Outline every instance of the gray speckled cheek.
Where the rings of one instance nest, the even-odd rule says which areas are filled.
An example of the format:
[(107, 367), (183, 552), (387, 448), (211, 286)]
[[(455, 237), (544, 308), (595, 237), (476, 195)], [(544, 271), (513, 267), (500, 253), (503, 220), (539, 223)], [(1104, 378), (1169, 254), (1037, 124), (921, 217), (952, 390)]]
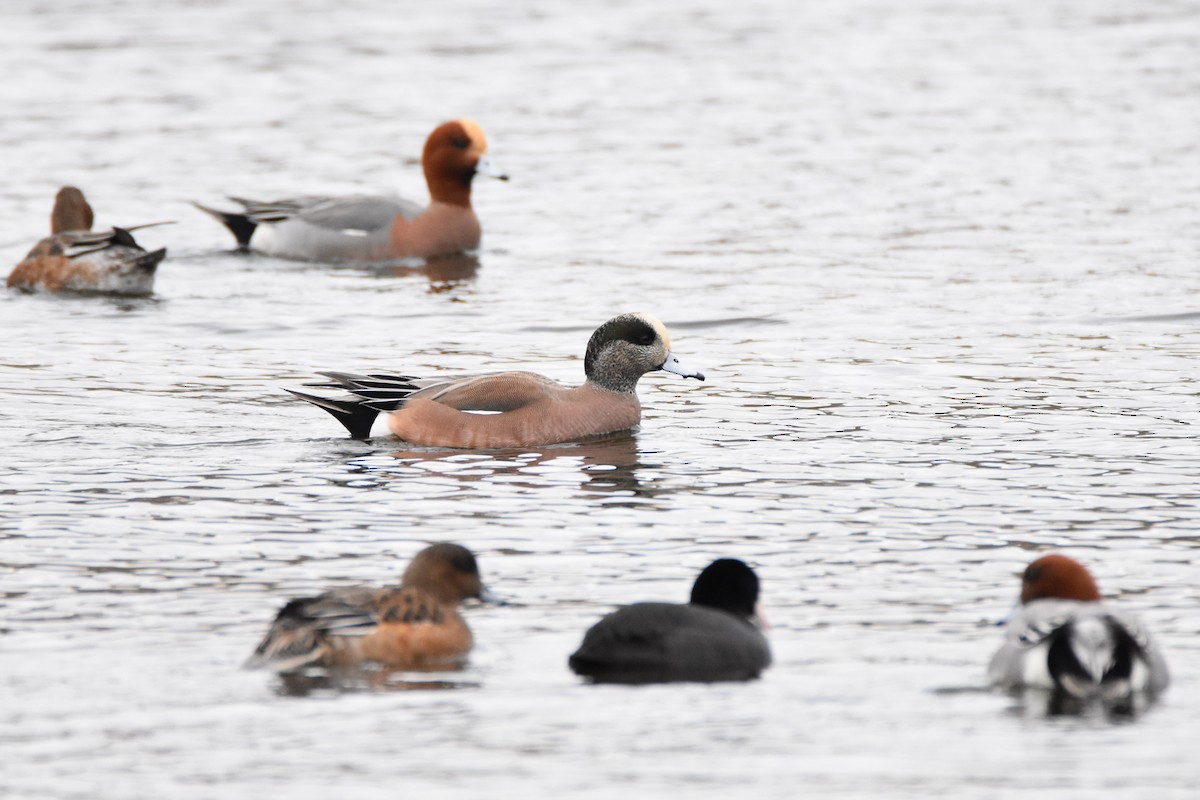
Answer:
[(589, 379), (603, 388), (614, 391), (631, 393), (635, 392), (640, 376), (654, 367), (647, 368), (633, 357), (637, 351), (630, 345), (621, 341), (614, 341), (606, 344), (601, 348), (595, 360)]

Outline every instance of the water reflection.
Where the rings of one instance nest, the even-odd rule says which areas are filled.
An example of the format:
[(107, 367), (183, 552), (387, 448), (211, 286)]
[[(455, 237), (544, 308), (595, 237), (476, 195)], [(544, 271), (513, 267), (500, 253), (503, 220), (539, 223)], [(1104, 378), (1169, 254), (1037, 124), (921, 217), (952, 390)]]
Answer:
[(1132, 721), (1154, 706), (1155, 698), (1142, 693), (1111, 698), (1097, 697), (1081, 698), (1061, 690), (1027, 688), (1011, 693), (1018, 703), (1008, 710), (1014, 716), (1033, 719), (1060, 717), (1074, 717), (1113, 722)]
[[(646, 471), (655, 465), (644, 462), (635, 434), (627, 432), (582, 442), (548, 446), (539, 451), (513, 450), (490, 451), (486, 454), (442, 451), (434, 457), (428, 451), (410, 450), (392, 451), (391, 457), (407, 466), (425, 469), (438, 462), (434, 469), (441, 475), (463, 482), (503, 480), (506, 485), (521, 489), (536, 490), (546, 487), (548, 473), (574, 468), (580, 473), (582, 490), (589, 494), (618, 495), (624, 493), (641, 500), (653, 498), (662, 493)], [(450, 470), (442, 468), (447, 461), (461, 463), (461, 468)]]
[(569, 475), (579, 481), (581, 494), (587, 497), (602, 495), (618, 498), (627, 495), (631, 504), (641, 504), (668, 491), (657, 478), (660, 466), (649, 459), (650, 453), (639, 450), (637, 435), (628, 431), (583, 442), (548, 446), (535, 451), (518, 449), (471, 451), (418, 448), (385, 451), (345, 453), (345, 473), (329, 480), (340, 485), (371, 490), (389, 487), (394, 481), (431, 476), (460, 484), (501, 483), (508, 487), (526, 490), (542, 490), (549, 484), (561, 484)]
[(431, 293), (447, 292), (465, 283), (472, 281), (477, 275), (480, 265), (479, 257), (473, 253), (458, 253), (420, 261), (406, 260), (402, 262), (391, 262), (376, 271), (378, 275), (403, 278), (424, 276), (428, 279)]
[(373, 691), (378, 692), (405, 691), (439, 691), (479, 687), (479, 682), (468, 680), (455, 680), (445, 676), (446, 668), (442, 667), (428, 671), (437, 673), (440, 677), (425, 677), (422, 671), (413, 669), (395, 670), (365, 667), (333, 669), (311, 668), (300, 671), (277, 674), (273, 692), (279, 696), (296, 697), (306, 697), (316, 694), (342, 694)]

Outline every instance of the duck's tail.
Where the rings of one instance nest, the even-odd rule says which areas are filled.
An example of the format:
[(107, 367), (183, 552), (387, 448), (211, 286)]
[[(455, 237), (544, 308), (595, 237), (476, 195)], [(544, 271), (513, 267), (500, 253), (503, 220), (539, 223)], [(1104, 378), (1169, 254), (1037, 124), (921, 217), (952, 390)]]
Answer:
[(1144, 657), (1140, 646), (1118, 622), (1108, 617), (1088, 616), (1071, 620), (1050, 635), (1048, 654), (1048, 669), (1057, 687), (1074, 697), (1082, 699), (1099, 696), (1107, 699), (1126, 696), (1133, 690), (1131, 680), (1136, 662)]
[(251, 238), (258, 225), (246, 212), (223, 211), (192, 202), (195, 207), (218, 220), (230, 230), (236, 238), (240, 250), (248, 250)]
[(143, 253), (133, 259), (133, 265), (135, 269), (147, 272), (154, 272), (158, 266), (166, 256), (166, 248), (160, 248), (160, 249)]
[(307, 385), (316, 387), (345, 389), (352, 394), (348, 397), (329, 398), (289, 389), (285, 390), (293, 395), (324, 409), (336, 418), (347, 430), (352, 438), (368, 439), (378, 413), (393, 411), (401, 407), (410, 395), (421, 388), (414, 377), (379, 374), (361, 375), (338, 372), (321, 372), (329, 381)]

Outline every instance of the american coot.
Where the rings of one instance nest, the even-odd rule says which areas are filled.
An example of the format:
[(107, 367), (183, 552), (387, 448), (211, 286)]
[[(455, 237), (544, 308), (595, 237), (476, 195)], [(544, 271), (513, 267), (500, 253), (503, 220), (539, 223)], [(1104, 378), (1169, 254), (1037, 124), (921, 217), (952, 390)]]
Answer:
[(1107, 704), (1126, 704), (1136, 695), (1153, 696), (1167, 687), (1169, 678), (1164, 659), (1152, 643), (1149, 633), (1136, 618), (1103, 602), (1094, 579), (1085, 567), (1066, 555), (1047, 555), (1032, 562), (1023, 573), (1020, 606), (1006, 625), (1006, 641), (993, 658), (987, 672), (992, 683), (1007, 690), (1048, 689), (1065, 700), (1099, 700)]
[(689, 604), (646, 602), (626, 606), (601, 619), (585, 635), (580, 648), (568, 659), (571, 670), (596, 682), (641, 683), (680, 681), (704, 682), (746, 680), (757, 677), (771, 662), (769, 645), (756, 623), (762, 622), (756, 610), (760, 584), (754, 571), (739, 559), (718, 559), (703, 570), (694, 584)]
[(463, 662), (472, 645), (472, 635), (456, 607), (465, 598), (482, 598), (484, 591), (474, 555), (466, 547), (440, 542), (418, 552), (407, 568), (398, 587), (376, 589), (363, 587), (336, 589), (317, 596), (292, 600), (282, 608), (245, 668), (269, 668), (283, 673), (312, 665), (328, 667), (352, 666), (369, 661), (396, 668), (454, 668)]

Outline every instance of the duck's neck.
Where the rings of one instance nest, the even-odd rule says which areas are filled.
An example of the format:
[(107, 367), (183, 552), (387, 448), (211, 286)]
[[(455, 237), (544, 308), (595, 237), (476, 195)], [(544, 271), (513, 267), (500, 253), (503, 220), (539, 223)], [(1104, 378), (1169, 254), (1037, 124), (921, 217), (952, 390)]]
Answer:
[(427, 170), (425, 174), (428, 187), (432, 201), (451, 205), (455, 205), (467, 208), (471, 208), (471, 189), (474, 173), (461, 174), (433, 173)]
[(636, 388), (641, 375), (630, 376), (622, 374), (616, 371), (606, 371), (597, 369), (587, 376), (585, 385), (606, 391), (636, 396)]

